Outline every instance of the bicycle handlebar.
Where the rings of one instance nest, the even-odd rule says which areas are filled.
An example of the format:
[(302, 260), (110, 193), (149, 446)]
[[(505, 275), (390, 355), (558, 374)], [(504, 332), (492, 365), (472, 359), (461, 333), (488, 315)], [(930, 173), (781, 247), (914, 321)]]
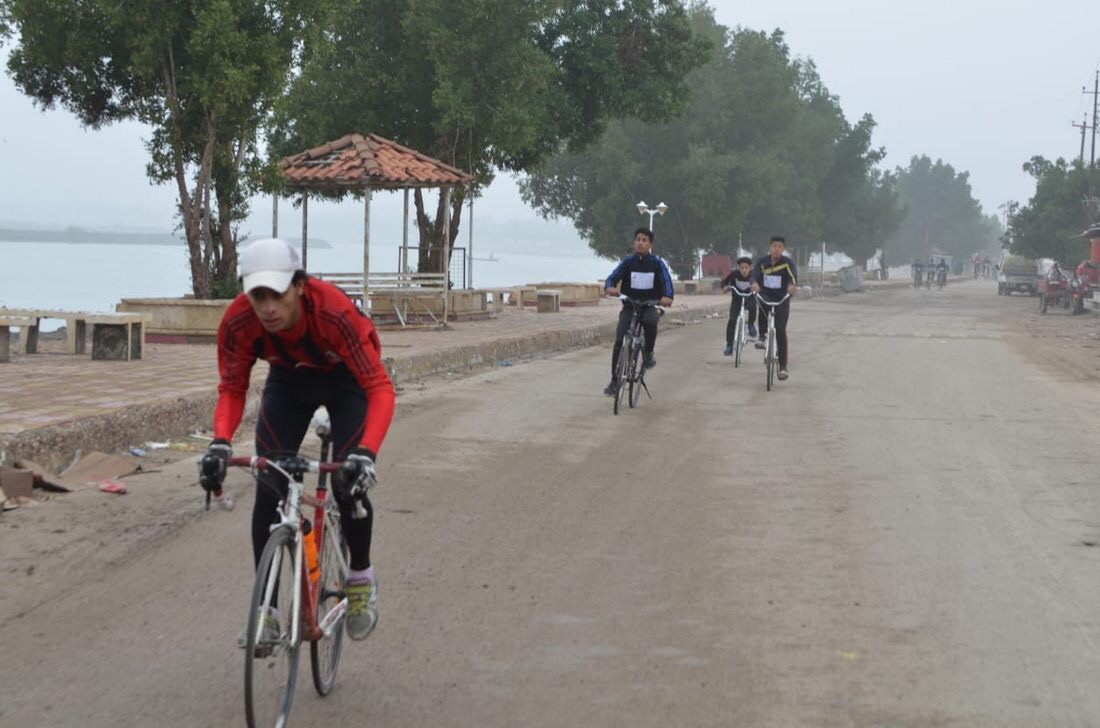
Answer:
[(731, 286), (729, 288), (732, 292), (740, 297), (744, 298), (748, 298), (753, 296), (758, 295), (750, 290), (746, 293), (742, 293), (737, 289)]
[(295, 475), (313, 473), (333, 473), (339, 471), (344, 463), (340, 462), (323, 462), (300, 457), (280, 458), (276, 459), (257, 456), (246, 456), (242, 457), (231, 457), (228, 461), (228, 466), (253, 468), (263, 471), (275, 468), (285, 471), (288, 475)]
[(660, 307), (660, 299), (648, 300), (643, 300), (633, 299), (625, 295), (620, 295), (619, 298), (622, 301), (635, 306), (645, 306)]
[(760, 302), (764, 305), (774, 308), (784, 303), (791, 298), (791, 294), (787, 293), (781, 300), (774, 302), (769, 301), (761, 296), (759, 292), (757, 292), (754, 294)]

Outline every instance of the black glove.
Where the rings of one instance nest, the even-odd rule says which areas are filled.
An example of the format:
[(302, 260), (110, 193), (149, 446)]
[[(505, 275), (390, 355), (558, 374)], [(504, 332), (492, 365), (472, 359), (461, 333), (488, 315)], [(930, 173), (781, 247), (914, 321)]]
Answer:
[(375, 454), (366, 448), (355, 448), (345, 459), (342, 469), (344, 482), (353, 494), (360, 492), (364, 493), (370, 490), (377, 482), (375, 463)]
[(343, 486), (343, 496), (351, 501), (354, 507), (352, 518), (356, 520), (366, 518), (367, 512), (363, 504), (368, 492), (377, 482), (375, 466), (375, 454), (366, 448), (357, 448), (345, 458), (340, 474)]
[(213, 441), (201, 459), (199, 465), (201, 486), (208, 492), (215, 492), (220, 491), (227, 471), (228, 461), (232, 454), (232, 449), (230, 443), (224, 440), (218, 439)]

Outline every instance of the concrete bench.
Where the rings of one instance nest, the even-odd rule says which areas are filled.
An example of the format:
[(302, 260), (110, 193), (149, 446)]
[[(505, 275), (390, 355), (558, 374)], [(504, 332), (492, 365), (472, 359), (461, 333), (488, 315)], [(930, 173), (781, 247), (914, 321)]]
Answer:
[[(33, 326), (35, 330), (35, 335), (37, 335), (37, 324), (34, 319), (28, 317), (0, 314), (0, 363), (5, 363), (10, 362), (10, 327), (19, 327), (22, 332), (29, 332)], [(24, 340), (28, 334), (24, 333), (22, 335)]]
[[(122, 360), (140, 359), (144, 344), (144, 315), (136, 313), (98, 314), (58, 310), (34, 309), (7, 309), (0, 312), (0, 320), (5, 319), (13, 321), (9, 326), (19, 326), (21, 330), (21, 345), (25, 354), (36, 354), (38, 350), (39, 330), (42, 318), (65, 320), (67, 333), (66, 352), (72, 354), (86, 354), (87, 325), (92, 325), (93, 359)], [(3, 328), (0, 338), (9, 339), (8, 328)], [(125, 347), (119, 343), (124, 337)], [(97, 352), (97, 339), (100, 343)]]
[(507, 288), (480, 288), (475, 290), (479, 293), (486, 294), (488, 297), (490, 315), (496, 316), (503, 312), (505, 304), (505, 298), (508, 297), (514, 300), (516, 296), (514, 288), (509, 287)]
[(91, 359), (96, 360), (117, 360), (122, 361), (141, 360), (145, 344), (144, 316), (140, 314), (103, 314), (84, 317), (82, 322), (77, 323), (77, 340), (79, 350), (75, 353), (83, 353), (84, 326), (88, 324), (92, 325), (92, 346)]
[(536, 295), (536, 309), (538, 313), (556, 313), (560, 312), (560, 305), (561, 293), (559, 290), (539, 289)]

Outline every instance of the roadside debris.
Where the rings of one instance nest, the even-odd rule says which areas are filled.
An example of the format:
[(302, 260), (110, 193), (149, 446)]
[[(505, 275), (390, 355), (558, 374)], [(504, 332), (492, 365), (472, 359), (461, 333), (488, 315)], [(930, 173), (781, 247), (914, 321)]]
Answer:
[(97, 481), (97, 489), (102, 492), (116, 494), (126, 494), (128, 491), (126, 485), (117, 480), (106, 478), (104, 478)]

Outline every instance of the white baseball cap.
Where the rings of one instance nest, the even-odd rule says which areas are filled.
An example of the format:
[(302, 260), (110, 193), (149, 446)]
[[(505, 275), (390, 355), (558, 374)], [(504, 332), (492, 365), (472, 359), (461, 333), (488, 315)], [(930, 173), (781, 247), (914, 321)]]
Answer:
[(301, 261), (297, 252), (287, 241), (277, 238), (267, 238), (254, 241), (240, 252), (240, 270), (244, 291), (248, 293), (259, 287), (269, 288), (281, 294), (289, 288), (295, 272), (302, 269)]

